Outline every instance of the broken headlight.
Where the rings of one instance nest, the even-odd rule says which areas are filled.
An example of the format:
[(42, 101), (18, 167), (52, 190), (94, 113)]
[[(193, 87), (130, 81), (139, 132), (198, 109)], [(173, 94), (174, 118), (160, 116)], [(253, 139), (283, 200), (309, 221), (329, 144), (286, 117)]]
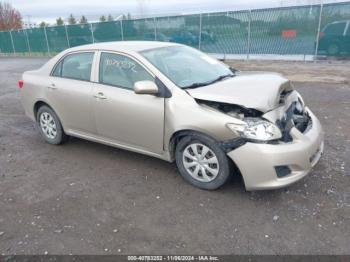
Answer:
[(248, 117), (243, 119), (244, 123), (245, 124), (235, 124), (231, 123), (227, 124), (227, 127), (233, 131), (236, 132), (242, 137), (253, 140), (266, 141), (280, 139), (282, 136), (280, 129), (275, 125), (272, 123), (262, 119), (260, 118)]

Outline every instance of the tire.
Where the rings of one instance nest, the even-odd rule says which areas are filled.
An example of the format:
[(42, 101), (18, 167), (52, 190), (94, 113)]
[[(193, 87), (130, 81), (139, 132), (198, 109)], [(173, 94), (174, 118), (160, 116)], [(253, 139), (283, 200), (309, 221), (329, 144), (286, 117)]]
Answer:
[(56, 114), (50, 107), (46, 106), (41, 106), (38, 111), (36, 117), (37, 125), (42, 136), (47, 143), (56, 145), (61, 144), (66, 141), (67, 141), (68, 137), (64, 132), (62, 125), (57, 115)]
[(335, 56), (339, 54), (340, 53), (340, 49), (338, 44), (334, 43), (333, 43), (329, 45), (327, 49), (327, 54), (331, 56)]
[(224, 151), (219, 146), (216, 141), (204, 135), (196, 133), (193, 133), (181, 139), (176, 146), (175, 153), (176, 164), (180, 173), (185, 180), (196, 187), (207, 190), (215, 190), (225, 184), (230, 175), (230, 163)]

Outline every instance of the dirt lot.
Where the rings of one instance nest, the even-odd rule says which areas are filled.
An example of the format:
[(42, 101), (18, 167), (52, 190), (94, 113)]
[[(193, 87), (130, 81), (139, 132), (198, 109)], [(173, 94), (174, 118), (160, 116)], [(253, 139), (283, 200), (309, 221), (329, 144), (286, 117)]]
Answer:
[(277, 71), (281, 73), (287, 77), (291, 80), (297, 82), (310, 82), (350, 84), (350, 61), (325, 61), (316, 63), (312, 62), (305, 63), (301, 62), (267, 61), (227, 61), (227, 63), (234, 67), (242, 70), (265, 71)]
[(285, 189), (261, 192), (246, 192), (240, 179), (234, 179), (220, 190), (212, 192), (196, 189), (185, 182), (176, 171), (175, 165), (153, 158), (78, 139), (71, 139), (69, 143), (61, 146), (49, 146), (40, 138), (34, 124), (24, 114), (20, 103), (17, 82), (23, 71), (36, 68), (44, 63), (46, 59), (0, 58), (0, 254), (189, 254), (350, 254), (350, 131), (350, 108), (349, 63), (339, 66), (296, 63), (256, 63), (234, 62), (235, 67), (259, 70), (283, 70), (294, 80), (300, 80), (300, 74), (309, 74), (302, 82), (295, 82), (296, 89), (302, 93), (306, 102), (320, 119), (326, 132), (325, 153), (321, 161), (306, 179)]

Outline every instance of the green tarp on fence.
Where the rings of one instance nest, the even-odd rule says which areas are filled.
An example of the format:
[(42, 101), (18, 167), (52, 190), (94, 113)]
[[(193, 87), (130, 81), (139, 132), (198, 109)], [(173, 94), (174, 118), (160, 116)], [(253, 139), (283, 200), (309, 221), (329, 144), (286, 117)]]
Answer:
[(208, 53), (248, 55), (315, 55), (317, 50), (317, 54), (350, 56), (350, 2), (330, 4), (288, 7), (200, 14), (179, 16), (159, 17), (140, 19), (60, 26), (22, 30), (14, 30), (10, 32), (0, 32), (0, 53), (10, 54), (45, 53), (53, 54), (70, 47), (97, 42), (132, 40), (163, 41), (182, 43), (202, 50)]

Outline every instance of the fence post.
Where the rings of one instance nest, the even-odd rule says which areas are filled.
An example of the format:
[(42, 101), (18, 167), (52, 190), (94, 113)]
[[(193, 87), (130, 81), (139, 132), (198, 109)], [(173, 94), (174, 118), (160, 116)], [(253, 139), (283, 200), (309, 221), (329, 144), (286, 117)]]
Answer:
[(12, 34), (12, 30), (8, 31), (10, 32), (10, 36), (13, 50), (14, 55), (16, 55), (16, 53), (13, 39)]
[(157, 30), (156, 21), (156, 17), (153, 18), (154, 24), (154, 39), (156, 42), (157, 38)]
[(93, 27), (91, 22), (90, 24), (90, 28), (92, 39), (92, 43), (95, 43), (93, 31)]
[(315, 54), (314, 61), (318, 60), (317, 59), (319, 43), (320, 30), (322, 20), (323, 6), (323, 1), (321, 0), (320, 7), (320, 11), (318, 25), (316, 40)]
[(64, 24), (66, 36), (68, 47), (69, 48), (70, 48), (70, 44), (68, 35), (67, 26), (65, 25)]
[(123, 29), (123, 24), (122, 21), (124, 20), (120, 20), (121, 36), (123, 42), (124, 38)]
[(199, 32), (198, 45), (200, 51), (201, 49), (201, 45), (202, 29), (202, 13), (200, 13), (199, 22)]
[(48, 39), (46, 30), (46, 26), (44, 26), (44, 33), (46, 41), (47, 46), (47, 50), (50, 57), (51, 56), (50, 51)]
[(246, 53), (247, 51), (247, 58), (245, 59), (249, 60), (250, 56), (251, 40), (251, 9), (249, 9), (248, 26), (248, 35), (247, 44), (247, 48)]
[(28, 30), (23, 30), (26, 36), (28, 51), (29, 51), (29, 55), (31, 55), (31, 49), (28, 36), (27, 31)]

